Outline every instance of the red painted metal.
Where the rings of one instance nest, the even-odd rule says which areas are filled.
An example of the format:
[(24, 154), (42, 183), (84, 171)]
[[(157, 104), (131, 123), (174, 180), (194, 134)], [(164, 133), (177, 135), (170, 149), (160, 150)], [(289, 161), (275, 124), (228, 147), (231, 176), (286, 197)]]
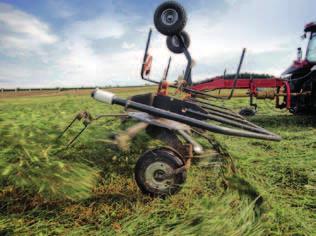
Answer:
[[(280, 87), (284, 86), (286, 81), (283, 80), (278, 78), (267, 78), (261, 79), (255, 78), (251, 79), (247, 78), (239, 78), (237, 81), (236, 85), (236, 89), (250, 89), (252, 85), (253, 86), (257, 88), (273, 88)], [(234, 84), (234, 79), (223, 79), (223, 77), (216, 77), (206, 82), (198, 84), (192, 86), (191, 89), (199, 91), (211, 90), (222, 89), (232, 89)]]
[[(280, 108), (286, 106), (289, 110), (291, 103), (291, 92), (289, 83), (285, 80), (279, 78), (273, 77), (271, 78), (251, 78), (253, 79), (245, 78), (239, 78), (236, 83), (235, 89), (249, 89), (249, 96), (253, 96), (256, 97), (258, 92), (257, 91), (258, 88), (275, 88), (280, 92), (282, 88), (286, 94), (285, 99), (285, 104), (279, 104), (279, 98), (277, 95), (276, 102), (276, 107)], [(198, 91), (206, 91), (224, 89), (234, 89), (234, 79), (225, 79), (222, 77), (215, 77), (209, 80), (192, 86), (190, 89)]]
[(169, 85), (168, 81), (164, 80), (165, 81), (161, 81), (158, 87), (157, 94), (158, 95), (167, 96), (168, 94), (168, 89)]

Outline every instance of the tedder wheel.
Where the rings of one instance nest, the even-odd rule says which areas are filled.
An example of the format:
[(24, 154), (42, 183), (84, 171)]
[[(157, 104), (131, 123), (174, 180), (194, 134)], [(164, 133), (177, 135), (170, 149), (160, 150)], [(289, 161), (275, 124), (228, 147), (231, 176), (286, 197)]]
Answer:
[(244, 108), (240, 110), (239, 113), (240, 115), (248, 117), (251, 116), (255, 116), (256, 112), (256, 110), (252, 108)]
[(184, 164), (179, 155), (173, 151), (166, 148), (159, 148), (161, 149), (156, 149), (145, 152), (139, 159), (136, 164), (135, 169), (135, 177), (137, 184), (143, 193), (152, 196), (156, 196), (163, 197), (177, 193), (181, 189), (181, 185), (185, 182), (186, 176), (186, 171), (182, 171), (177, 174), (173, 172), (178, 168), (182, 167)]
[(167, 1), (158, 6), (158, 7), (155, 12), (154, 17), (154, 23), (157, 30), (161, 33), (168, 36), (179, 34), (184, 28), (186, 24), (187, 20), (187, 18), (185, 10), (180, 4), (174, 1)]
[[(167, 46), (170, 51), (177, 54), (183, 53), (186, 47), (187, 48), (189, 48), (190, 44), (190, 38), (187, 32), (183, 31), (178, 35), (168, 36), (167, 39)], [(184, 46), (180, 43), (180, 41), (179, 37), (181, 37), (182, 41), (184, 44)], [(185, 48), (183, 47), (185, 46)]]

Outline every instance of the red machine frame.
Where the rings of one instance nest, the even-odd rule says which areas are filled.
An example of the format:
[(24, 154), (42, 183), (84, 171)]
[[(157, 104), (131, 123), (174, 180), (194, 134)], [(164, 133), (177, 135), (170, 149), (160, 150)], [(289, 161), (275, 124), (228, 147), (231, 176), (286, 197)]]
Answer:
[[(197, 91), (212, 91), (224, 89), (247, 89), (250, 91), (246, 96), (255, 97), (258, 99), (272, 99), (276, 98), (276, 108), (285, 108), (289, 109), (291, 105), (291, 92), (289, 82), (280, 78), (273, 77), (271, 78), (238, 78), (235, 83), (235, 79), (228, 79), (221, 77), (216, 77), (204, 82), (191, 86), (190, 89)], [(263, 88), (273, 88), (277, 91), (268, 92), (270, 91), (259, 91), (258, 88), (262, 89)], [(285, 97), (283, 103), (280, 103), (279, 96)]]

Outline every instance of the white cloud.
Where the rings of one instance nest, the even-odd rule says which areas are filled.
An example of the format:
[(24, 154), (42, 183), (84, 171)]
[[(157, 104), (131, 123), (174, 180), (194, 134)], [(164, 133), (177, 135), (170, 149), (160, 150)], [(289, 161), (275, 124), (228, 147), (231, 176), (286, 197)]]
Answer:
[(54, 44), (58, 41), (58, 37), (52, 33), (48, 25), (44, 23), (35, 17), (31, 15), (16, 9), (10, 5), (2, 3), (0, 3), (0, 42), (0, 46), (4, 51), (10, 55), (23, 54), (29, 52), (39, 52), (42, 46)]

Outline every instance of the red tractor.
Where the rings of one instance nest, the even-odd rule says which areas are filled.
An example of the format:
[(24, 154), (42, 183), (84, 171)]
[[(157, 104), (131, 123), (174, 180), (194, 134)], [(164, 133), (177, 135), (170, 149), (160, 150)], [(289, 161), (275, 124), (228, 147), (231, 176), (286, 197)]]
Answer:
[[(316, 22), (307, 24), (305, 27), (303, 38), (309, 40), (308, 45), (306, 49), (305, 58), (303, 58), (303, 53), (301, 48), (298, 48), (298, 54), (297, 58), (289, 68), (284, 72), (282, 74), (280, 78), (266, 75), (243, 74), (239, 74), (240, 69), (244, 56), (245, 48), (236, 75), (219, 76), (196, 83), (193, 83), (190, 87), (190, 89), (201, 92), (213, 91), (218, 90), (217, 97), (221, 99), (229, 99), (233, 97), (250, 97), (250, 105), (252, 109), (247, 108), (241, 110), (240, 114), (245, 115), (254, 115), (256, 110), (257, 106), (253, 101), (254, 98), (259, 99), (275, 99), (276, 103), (276, 107), (281, 109), (286, 108), (292, 113), (297, 114), (309, 114), (316, 113), (316, 29)], [(224, 90), (231, 89), (230, 95), (226, 96), (220, 95), (220, 90)], [(248, 94), (235, 94), (234, 91), (239, 89), (248, 90)], [(281, 102), (281, 97), (283, 98)]]

